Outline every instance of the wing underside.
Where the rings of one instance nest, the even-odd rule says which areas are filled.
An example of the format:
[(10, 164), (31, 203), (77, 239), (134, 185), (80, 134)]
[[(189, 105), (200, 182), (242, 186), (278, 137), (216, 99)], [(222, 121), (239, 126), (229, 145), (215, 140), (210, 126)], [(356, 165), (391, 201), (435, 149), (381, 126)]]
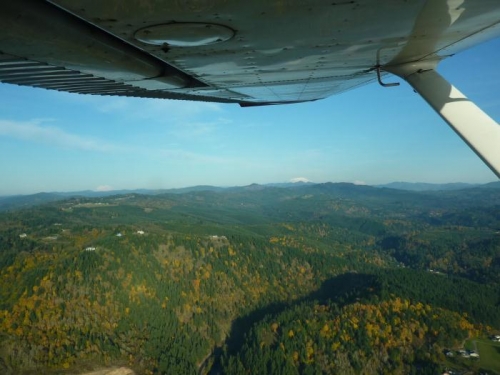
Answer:
[(375, 68), (417, 61), (440, 60), (470, 46), (499, 35), (500, 8), (497, 1), (445, 0), (376, 1), (372, 0), (343, 1), (291, 0), (268, 1), (200, 0), (181, 1), (95, 0), (19, 0), (0, 3), (0, 78), (1, 82), (86, 94), (113, 95), (239, 103), (245, 105), (291, 103), (321, 99), (376, 80)]

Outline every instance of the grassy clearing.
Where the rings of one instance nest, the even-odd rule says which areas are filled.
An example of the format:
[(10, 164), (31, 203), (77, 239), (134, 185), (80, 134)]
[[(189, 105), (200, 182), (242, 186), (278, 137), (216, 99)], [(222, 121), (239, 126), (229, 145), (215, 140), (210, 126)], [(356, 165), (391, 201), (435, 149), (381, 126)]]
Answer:
[(477, 345), (478, 351), (480, 355), (480, 359), (481, 367), (488, 370), (494, 371), (498, 374), (500, 374), (500, 343), (496, 343), (486, 339), (477, 340)]
[(487, 370), (495, 373), (496, 374), (500, 375), (500, 343), (494, 342), (487, 338), (478, 338), (476, 339), (472, 339), (467, 341), (465, 347), (467, 348), (474, 349), (474, 342), (476, 346), (481, 359), (477, 363), (481, 369)]

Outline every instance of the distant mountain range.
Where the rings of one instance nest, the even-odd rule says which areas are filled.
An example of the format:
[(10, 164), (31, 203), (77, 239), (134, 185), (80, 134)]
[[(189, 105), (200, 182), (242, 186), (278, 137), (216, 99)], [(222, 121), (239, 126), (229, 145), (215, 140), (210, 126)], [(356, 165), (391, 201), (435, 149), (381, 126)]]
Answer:
[(478, 187), (487, 188), (500, 188), (500, 181), (490, 182), (492, 183), (482, 184), (456, 183), (435, 184), (429, 183), (420, 183), (398, 182), (394, 182), (387, 184), (380, 185), (376, 185), (376, 187), (381, 187), (401, 190), (416, 191), (440, 191), (459, 190)]
[(138, 189), (128, 190), (94, 191), (88, 190), (72, 192), (44, 192), (28, 195), (24, 195), (6, 196), (0, 197), (0, 211), (14, 210), (76, 197), (95, 198), (129, 194), (155, 195), (164, 194), (183, 194), (201, 192), (243, 191), (258, 191), (270, 188), (296, 189), (314, 187), (321, 189), (349, 190), (355, 186), (359, 189), (368, 188), (381, 188), (414, 192), (457, 191), (467, 189), (500, 189), (500, 181), (483, 184), (452, 183), (442, 184), (395, 182), (387, 184), (372, 186), (355, 185), (350, 183), (323, 183), (317, 184), (310, 182), (281, 183), (259, 184), (252, 184), (247, 186), (237, 187), (219, 187), (207, 185), (201, 185), (183, 188), (165, 189)]

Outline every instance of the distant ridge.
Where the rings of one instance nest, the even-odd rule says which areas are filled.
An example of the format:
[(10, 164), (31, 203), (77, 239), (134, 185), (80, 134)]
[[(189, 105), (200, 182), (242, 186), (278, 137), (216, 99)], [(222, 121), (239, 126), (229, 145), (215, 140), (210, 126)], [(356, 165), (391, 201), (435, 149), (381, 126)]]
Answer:
[[(397, 182), (393, 182), (388, 184), (378, 185), (375, 186), (381, 188), (386, 188), (402, 190), (415, 191), (439, 191), (446, 190), (444, 191), (467, 189), (486, 185), (463, 183), (449, 183), (443, 184), (421, 183)], [(489, 184), (495, 184), (495, 182)]]
[[(210, 191), (221, 191), (227, 189), (223, 187), (219, 187), (208, 185), (197, 185), (197, 186), (181, 188), (167, 189), (162, 190), (161, 193), (166, 193), (181, 194), (193, 192)], [(149, 193), (144, 193), (147, 194)]]
[(482, 188), (500, 188), (500, 181), (494, 181), (496, 182), (492, 182), (482, 185), (479, 186)]
[(265, 184), (265, 186), (279, 187), (284, 188), (296, 187), (309, 186), (315, 185), (316, 183), (308, 181), (308, 182), (301, 181), (297, 181), (297, 182), (275, 183), (273, 183)]
[(313, 189), (309, 192), (334, 192), (340, 196), (356, 194), (366, 194), (374, 196), (410, 193), (449, 191), (447, 192), (471, 189), (479, 193), (481, 189), (500, 189), (500, 181), (491, 182), (486, 184), (452, 183), (442, 184), (397, 182), (375, 186), (354, 184), (345, 182), (335, 182), (317, 183), (300, 181), (292, 182), (261, 184), (254, 183), (246, 186), (222, 187), (207, 185), (200, 185), (182, 188), (164, 189), (142, 189), (99, 191), (88, 190), (72, 192), (44, 192), (27, 195), (0, 196), (0, 212), (4, 211), (20, 209), (71, 198), (102, 198), (119, 195), (130, 194), (152, 195), (167, 194), (193, 194), (205, 192), (217, 193), (228, 192), (253, 192), (270, 191), (274, 189), (290, 189), (296, 191)]

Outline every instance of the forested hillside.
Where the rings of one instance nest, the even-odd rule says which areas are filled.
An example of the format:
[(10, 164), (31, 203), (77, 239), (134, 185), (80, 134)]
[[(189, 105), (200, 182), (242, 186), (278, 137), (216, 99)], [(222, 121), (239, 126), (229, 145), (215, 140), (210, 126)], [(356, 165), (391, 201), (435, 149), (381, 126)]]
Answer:
[[(8, 374), (29, 373), (73, 373), (112, 364), (127, 365), (139, 374), (263, 374), (320, 374), (435, 373), (451, 365), (443, 353), (444, 348), (460, 348), (465, 339), (500, 332), (500, 189), (419, 193), (346, 184), (307, 185), (296, 187), (265, 187), (256, 185), (240, 188), (151, 195), (130, 194), (92, 198), (74, 198), (0, 214), (0, 372)], [(474, 365), (455, 362), (457, 370), (474, 369)]]

